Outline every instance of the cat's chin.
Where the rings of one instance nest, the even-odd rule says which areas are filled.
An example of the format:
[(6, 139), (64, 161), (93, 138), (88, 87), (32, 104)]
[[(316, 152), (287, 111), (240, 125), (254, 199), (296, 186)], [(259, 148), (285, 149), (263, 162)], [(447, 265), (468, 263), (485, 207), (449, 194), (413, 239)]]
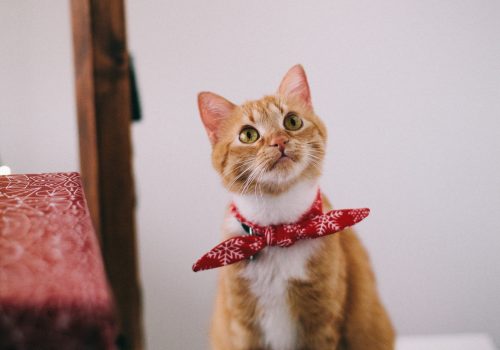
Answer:
[(298, 162), (287, 156), (283, 156), (278, 159), (272, 166), (270, 169), (265, 172), (259, 180), (261, 183), (267, 187), (271, 187), (276, 186), (281, 188), (285, 187), (290, 186), (296, 183), (305, 169), (307, 165), (302, 162)]
[(286, 171), (291, 170), (294, 165), (294, 160), (290, 157), (286, 155), (282, 155), (278, 160), (277, 159), (273, 165), (272, 164), (271, 170)]

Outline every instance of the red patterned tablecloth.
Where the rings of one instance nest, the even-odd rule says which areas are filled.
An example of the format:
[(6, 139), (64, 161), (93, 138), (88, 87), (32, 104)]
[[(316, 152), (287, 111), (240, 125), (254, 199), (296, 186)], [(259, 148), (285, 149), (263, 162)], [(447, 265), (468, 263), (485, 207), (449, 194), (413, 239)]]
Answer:
[(94, 233), (83, 193), (79, 173), (54, 173), (52, 174), (14, 175), (0, 176), (0, 349), (113, 349), (117, 332), (111, 296), (106, 279), (97, 239)]

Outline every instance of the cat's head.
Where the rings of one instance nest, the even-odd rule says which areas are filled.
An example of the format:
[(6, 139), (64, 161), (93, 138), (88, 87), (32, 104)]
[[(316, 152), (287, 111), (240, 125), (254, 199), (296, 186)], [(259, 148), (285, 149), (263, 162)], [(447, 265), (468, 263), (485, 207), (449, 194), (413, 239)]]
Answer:
[(198, 104), (201, 117), (212, 145), (212, 163), (222, 177), (223, 183), (229, 191), (242, 194), (253, 193), (257, 195), (262, 193), (273, 194), (282, 193), (298, 182), (320, 177), (327, 137), (326, 128), (312, 108), (309, 85), (303, 67), (298, 64), (289, 70), (283, 79), (276, 94), (258, 100), (246, 102), (238, 106), (215, 94), (208, 92), (203, 92), (198, 95)]

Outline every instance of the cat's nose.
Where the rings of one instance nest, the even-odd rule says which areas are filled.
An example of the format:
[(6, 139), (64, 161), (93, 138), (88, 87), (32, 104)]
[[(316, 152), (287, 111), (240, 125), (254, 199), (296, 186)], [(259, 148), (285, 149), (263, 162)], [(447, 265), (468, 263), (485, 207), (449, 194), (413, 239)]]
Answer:
[(276, 147), (283, 153), (285, 149), (285, 146), (289, 141), (288, 137), (284, 135), (280, 135), (278, 136), (274, 136), (270, 141), (270, 142), (269, 146)]

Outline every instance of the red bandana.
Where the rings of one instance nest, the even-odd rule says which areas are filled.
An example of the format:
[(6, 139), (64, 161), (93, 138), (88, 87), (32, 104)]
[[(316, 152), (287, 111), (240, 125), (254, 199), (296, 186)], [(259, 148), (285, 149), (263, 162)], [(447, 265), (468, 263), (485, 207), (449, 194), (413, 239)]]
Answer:
[(267, 246), (287, 247), (292, 245), (298, 240), (316, 238), (332, 234), (358, 223), (369, 215), (369, 208), (333, 210), (323, 214), (322, 207), (322, 198), (319, 190), (317, 196), (311, 207), (296, 223), (265, 226), (255, 224), (245, 219), (238, 211), (233, 202), (230, 207), (231, 212), (242, 225), (249, 235), (238, 236), (227, 239), (212, 249), (198, 260), (192, 267), (194, 272), (224, 266), (252, 257)]

